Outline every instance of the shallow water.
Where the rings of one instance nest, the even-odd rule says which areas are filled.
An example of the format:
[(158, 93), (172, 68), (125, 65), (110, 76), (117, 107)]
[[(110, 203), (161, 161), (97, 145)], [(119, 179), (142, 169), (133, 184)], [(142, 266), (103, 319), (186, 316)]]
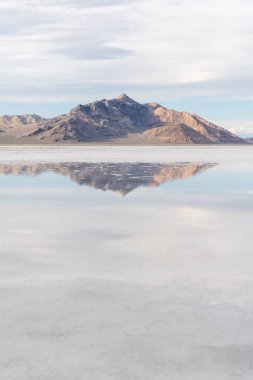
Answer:
[[(1, 299), (0, 314), (1, 341), (0, 352), (0, 378), (6, 380), (56, 380), (127, 380), (252, 379), (253, 333), (253, 296), (252, 255), (253, 195), (253, 156), (250, 147), (213, 148), (192, 149), (159, 151), (149, 148), (124, 148), (123, 156), (100, 149), (73, 151), (36, 150), (31, 153), (14, 148), (0, 152), (0, 232), (0, 295)], [(111, 162), (112, 155), (119, 159)]]

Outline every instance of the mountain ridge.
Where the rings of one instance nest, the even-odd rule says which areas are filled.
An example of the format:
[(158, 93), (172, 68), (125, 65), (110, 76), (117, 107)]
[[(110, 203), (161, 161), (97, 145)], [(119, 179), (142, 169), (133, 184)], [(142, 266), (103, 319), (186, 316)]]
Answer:
[[(0, 118), (1, 137), (10, 133), (9, 127), (12, 127), (12, 136), (22, 140), (37, 142), (47, 142), (51, 143), (64, 142), (68, 142), (72, 143), (79, 142), (114, 142), (121, 141), (125, 142), (138, 140), (144, 144), (152, 143), (171, 144), (242, 144), (247, 142), (223, 128), (212, 123), (194, 114), (168, 109), (157, 103), (151, 103), (141, 104), (124, 93), (115, 98), (98, 100), (84, 105), (80, 104), (65, 114), (48, 119), (43, 118), (37, 115), (27, 115), (7, 116)], [(15, 128), (16, 126), (17, 132), (15, 137)], [(23, 126), (22, 130), (18, 127)]]
[(0, 116), (0, 125), (5, 124), (11, 125), (15, 124), (24, 125), (31, 124), (35, 124), (41, 122), (48, 120), (47, 119), (39, 115), (35, 114), (25, 114), (23, 115), (6, 115)]

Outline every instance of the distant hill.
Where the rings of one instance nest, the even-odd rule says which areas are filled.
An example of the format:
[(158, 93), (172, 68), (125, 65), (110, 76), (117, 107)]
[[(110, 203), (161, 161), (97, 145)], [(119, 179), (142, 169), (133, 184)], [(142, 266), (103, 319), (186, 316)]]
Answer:
[[(24, 127), (21, 134), (20, 129), (16, 128), (12, 129), (12, 137), (21, 139), (21, 141), (48, 142), (46, 143), (67, 142), (71, 143), (80, 142), (98, 142), (143, 143), (182, 144), (237, 144), (246, 143), (243, 139), (220, 127), (214, 124), (209, 122), (198, 116), (187, 112), (179, 112), (168, 109), (156, 103), (141, 104), (132, 99), (125, 94), (113, 99), (109, 100), (105, 99), (84, 105), (79, 105), (67, 114), (59, 116), (46, 120), (36, 115), (14, 116), (9, 117), (5, 116), (0, 119), (0, 127), (5, 126), (5, 134), (0, 134), (7, 137), (10, 132), (6, 126), (19, 126), (22, 122)], [(1, 125), (1, 119), (5, 123)]]
[(245, 141), (250, 144), (253, 144), (253, 137), (247, 137), (249, 138), (245, 138)]
[[(0, 117), (0, 143), (21, 143), (25, 142), (23, 135), (24, 136), (30, 133), (30, 131), (33, 131), (39, 123), (46, 122), (47, 119), (35, 114), (27, 114), (25, 115), (5, 115)], [(30, 138), (26, 142), (34, 142)]]
[(40, 123), (41, 122), (46, 121), (46, 119), (38, 115), (27, 114), (25, 115), (8, 115), (0, 116), (0, 126), (7, 126), (5, 125), (12, 126), (16, 126), (32, 124)]

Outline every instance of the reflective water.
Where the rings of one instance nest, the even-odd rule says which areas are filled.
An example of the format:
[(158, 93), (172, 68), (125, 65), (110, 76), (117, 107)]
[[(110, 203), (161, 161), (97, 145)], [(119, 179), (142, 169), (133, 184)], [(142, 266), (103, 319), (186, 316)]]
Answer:
[(15, 380), (65, 380), (194, 379), (252, 379), (253, 367), (253, 278), (252, 273), (253, 255), (252, 251), (253, 199), (253, 162), (243, 161), (224, 164), (209, 156), (208, 160), (197, 162), (136, 162), (127, 163), (69, 162), (8, 162), (0, 164), (0, 266), (1, 270), (0, 287), (1, 304), (0, 309), (1, 342), (0, 349), (0, 378)]
[(109, 190), (125, 195), (141, 186), (156, 187), (168, 181), (182, 178), (187, 178), (209, 169), (216, 165), (207, 163), (170, 163), (166, 164), (156, 163), (86, 163), (80, 162), (78, 163), (48, 163), (18, 164), (0, 164), (0, 174), (22, 175), (31, 176), (36, 176), (43, 173), (54, 173), (69, 177), (73, 181), (80, 185), (86, 185), (106, 191)]

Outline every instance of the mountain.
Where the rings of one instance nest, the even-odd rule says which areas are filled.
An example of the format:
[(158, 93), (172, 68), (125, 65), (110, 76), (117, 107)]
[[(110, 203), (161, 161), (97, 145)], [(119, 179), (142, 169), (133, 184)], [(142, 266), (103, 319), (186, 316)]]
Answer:
[(148, 130), (144, 132), (144, 135), (155, 139), (165, 143), (173, 143), (190, 144), (194, 143), (205, 144), (214, 143), (218, 144), (223, 143), (242, 143), (243, 139), (216, 125), (207, 121), (200, 117), (186, 112), (180, 112), (173, 110), (169, 110), (155, 103), (149, 103), (147, 106), (150, 112), (150, 118), (151, 122)]
[[(20, 128), (18, 136), (22, 141), (46, 142), (50, 143), (59, 142), (105, 142), (132, 143), (138, 142), (142, 144), (154, 143), (171, 144), (218, 144), (227, 143), (238, 144), (246, 142), (243, 139), (216, 125), (207, 121), (200, 117), (186, 112), (179, 112), (168, 109), (156, 103), (141, 104), (132, 99), (125, 94), (113, 99), (109, 100), (105, 99), (84, 105), (79, 105), (67, 114), (59, 116), (46, 120), (42, 118), (35, 122), (29, 124), (29, 128), (24, 127), (20, 135)], [(8, 127), (5, 131), (8, 135)]]
[(28, 114), (24, 115), (5, 115), (0, 117), (0, 125), (1, 127), (8, 126), (17, 126), (33, 124), (39, 123), (45, 121), (46, 121), (46, 119), (38, 115), (33, 114)]
[(119, 97), (111, 100), (105, 99), (84, 105), (79, 105), (75, 108), (71, 110), (68, 114), (56, 117), (44, 123), (42, 123), (29, 134), (29, 137), (36, 137), (41, 140), (58, 141), (77, 141), (81, 142), (92, 141), (107, 141), (132, 134), (143, 133), (147, 128), (147, 115), (148, 107), (141, 105), (124, 94)]
[(152, 163), (47, 163), (25, 164), (0, 164), (0, 174), (11, 175), (20, 175), (35, 176), (47, 172), (52, 172), (69, 177), (73, 181), (80, 185), (84, 185), (105, 191), (110, 190), (124, 196), (141, 186), (150, 187), (156, 187), (166, 182), (178, 179), (185, 179), (209, 169), (217, 164), (201, 163), (189, 163), (172, 163), (168, 164)]
[[(23, 136), (27, 135), (31, 131), (35, 129), (38, 124), (48, 120), (38, 115), (30, 114), (24, 115), (5, 115), (0, 117), (0, 143), (23, 143)], [(30, 142), (30, 140), (26, 142)]]

